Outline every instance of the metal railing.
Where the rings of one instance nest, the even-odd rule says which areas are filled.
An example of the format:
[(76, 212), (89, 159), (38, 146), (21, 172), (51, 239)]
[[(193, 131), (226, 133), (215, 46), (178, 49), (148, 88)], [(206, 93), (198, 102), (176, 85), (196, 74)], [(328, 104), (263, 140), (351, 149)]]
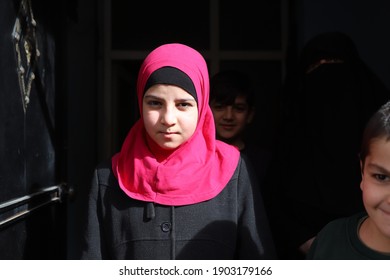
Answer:
[(45, 206), (56, 203), (60, 203), (64, 201), (64, 199), (73, 193), (73, 189), (66, 184), (62, 182), (61, 184), (41, 189), (33, 193), (4, 202), (0, 204), (0, 229), (9, 224), (27, 216), (32, 212)]

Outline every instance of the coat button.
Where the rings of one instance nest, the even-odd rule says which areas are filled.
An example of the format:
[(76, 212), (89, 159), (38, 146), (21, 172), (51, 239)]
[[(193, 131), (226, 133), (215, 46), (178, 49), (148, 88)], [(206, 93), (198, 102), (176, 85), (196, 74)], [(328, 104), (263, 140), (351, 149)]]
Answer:
[(169, 232), (171, 228), (171, 223), (167, 222), (165, 222), (161, 224), (161, 228), (163, 232)]

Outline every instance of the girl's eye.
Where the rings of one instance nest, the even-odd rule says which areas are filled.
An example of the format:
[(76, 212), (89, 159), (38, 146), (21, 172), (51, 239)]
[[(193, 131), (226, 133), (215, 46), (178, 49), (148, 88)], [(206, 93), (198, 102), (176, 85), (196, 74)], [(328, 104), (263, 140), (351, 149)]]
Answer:
[(150, 106), (154, 106), (152, 107), (160, 106), (162, 103), (158, 101), (154, 100), (150, 100), (146, 103)]
[(178, 103), (178, 105), (177, 106), (181, 108), (185, 108), (193, 106), (189, 103)]

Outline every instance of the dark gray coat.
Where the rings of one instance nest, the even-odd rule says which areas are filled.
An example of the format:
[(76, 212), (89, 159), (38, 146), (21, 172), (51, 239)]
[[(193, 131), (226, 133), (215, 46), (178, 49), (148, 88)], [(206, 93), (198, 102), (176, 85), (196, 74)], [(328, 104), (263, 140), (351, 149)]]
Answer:
[(111, 168), (111, 162), (105, 162), (96, 168), (88, 199), (88, 208), (82, 255), (82, 259), (233, 259), (275, 259), (273, 241), (271, 237), (268, 223), (259, 189), (254, 180), (250, 179), (245, 162), (241, 157), (234, 174), (228, 184), (220, 194), (212, 199), (198, 204), (183, 206), (166, 206), (132, 199), (121, 190)]

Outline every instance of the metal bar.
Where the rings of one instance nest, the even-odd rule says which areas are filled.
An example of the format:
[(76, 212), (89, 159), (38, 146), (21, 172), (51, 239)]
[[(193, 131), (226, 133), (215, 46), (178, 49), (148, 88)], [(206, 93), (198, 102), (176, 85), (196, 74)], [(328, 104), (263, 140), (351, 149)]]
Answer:
[(65, 187), (67, 186), (64, 183), (59, 185), (53, 186), (42, 189), (34, 193), (10, 200), (0, 204), (0, 228), (8, 224), (24, 217), (28, 215), (32, 212), (47, 205), (57, 202), (62, 202), (62, 197), (64, 193), (67, 194)]
[(60, 200), (60, 198), (59, 197), (55, 197), (48, 201), (47, 201), (38, 205), (34, 207), (17, 213), (1, 221), (0, 222), (0, 228), (12, 222), (22, 218), (26, 216), (35, 210), (36, 210), (44, 206)]
[(41, 195), (47, 193), (58, 191), (62, 188), (62, 185), (58, 185), (56, 186), (48, 187), (36, 192), (32, 194), (26, 195), (25, 196), (10, 200), (1, 204), (0, 205), (0, 211), (10, 207), (22, 204), (26, 202), (27, 202), (33, 198)]

